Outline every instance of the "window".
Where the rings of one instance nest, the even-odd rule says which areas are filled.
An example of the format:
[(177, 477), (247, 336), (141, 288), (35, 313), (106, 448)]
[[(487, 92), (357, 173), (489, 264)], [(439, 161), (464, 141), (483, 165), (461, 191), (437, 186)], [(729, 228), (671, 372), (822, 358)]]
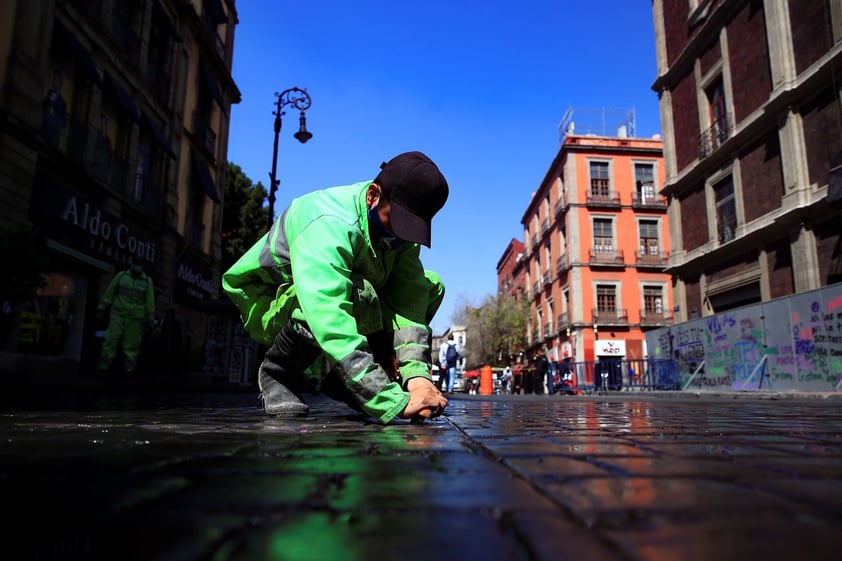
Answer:
[(613, 238), (613, 224), (611, 219), (603, 218), (594, 218), (593, 222), (594, 236), (594, 249), (595, 253), (614, 253)]
[(144, 198), (144, 186), (146, 182), (149, 171), (148, 166), (149, 156), (148, 152), (139, 149), (137, 157), (133, 193), (133, 199), (137, 202), (143, 202)]
[(644, 286), (643, 288), (644, 308), (646, 316), (661, 316), (663, 313), (663, 299), (662, 288), (659, 286)]
[(566, 252), (566, 224), (563, 220), (559, 225), (559, 254), (563, 256)]
[(640, 202), (644, 204), (656, 202), (656, 196), (654, 178), (654, 165), (650, 163), (636, 163), (634, 167), (636, 190), (636, 194)]
[(737, 225), (736, 207), (733, 182), (731, 177), (714, 187), (715, 202), (716, 208), (716, 222), (719, 243), (725, 243), (734, 239)]
[(724, 87), (721, 77), (708, 88), (707, 93), (709, 108), (709, 115), (711, 126), (710, 133), (711, 148), (716, 150), (727, 138), (728, 134), (726, 105)]
[(607, 198), (610, 196), (609, 173), (609, 167), (607, 162), (590, 162), (590, 169), (591, 193), (593, 197)]
[(170, 67), (172, 47), (171, 40), (174, 32), (170, 18), (163, 9), (158, 1), (153, 6), (148, 46), (147, 69), (148, 79), (156, 95), (165, 102), (169, 100), (170, 80)]
[(640, 220), (639, 225), (640, 251), (640, 256), (651, 255), (659, 255), (659, 243), (658, 220)]
[(596, 285), (597, 299), (597, 312), (612, 312), (616, 311), (616, 290), (614, 285)]

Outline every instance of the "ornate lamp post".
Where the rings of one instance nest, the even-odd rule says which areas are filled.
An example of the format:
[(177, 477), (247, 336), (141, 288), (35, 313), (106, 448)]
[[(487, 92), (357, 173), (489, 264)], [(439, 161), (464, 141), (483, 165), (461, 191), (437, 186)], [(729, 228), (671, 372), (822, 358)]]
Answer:
[(279, 93), (275, 92), (276, 102), (276, 109), (273, 114), (275, 118), (274, 123), (274, 139), (272, 168), (270, 174), (270, 182), (268, 224), (270, 229), (274, 221), (274, 208), (276, 193), (280, 180), (276, 179), (278, 144), (282, 121), (281, 117), (285, 114), (283, 107), (287, 105), (291, 105), (300, 112), (299, 122), (301, 127), (293, 136), (303, 144), (312, 138), (312, 134), (306, 128), (306, 121), (305, 112), (311, 105), (311, 98), (305, 89), (294, 87)]

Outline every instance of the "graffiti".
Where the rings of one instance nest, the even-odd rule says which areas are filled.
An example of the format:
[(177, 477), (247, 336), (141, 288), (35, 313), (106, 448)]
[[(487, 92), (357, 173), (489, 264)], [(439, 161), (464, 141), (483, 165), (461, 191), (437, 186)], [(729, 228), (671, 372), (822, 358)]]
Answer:
[(731, 386), (735, 389), (755, 389), (834, 391), (842, 378), (842, 283), (830, 287), (738, 309), (647, 333), (648, 348), (662, 350), (664, 358), (677, 359), (682, 379), (687, 382), (702, 362), (704, 366), (691, 383), (698, 388)]
[(736, 323), (735, 318), (727, 314), (717, 316), (713, 316), (707, 320), (707, 330), (718, 335), (725, 329), (733, 327)]

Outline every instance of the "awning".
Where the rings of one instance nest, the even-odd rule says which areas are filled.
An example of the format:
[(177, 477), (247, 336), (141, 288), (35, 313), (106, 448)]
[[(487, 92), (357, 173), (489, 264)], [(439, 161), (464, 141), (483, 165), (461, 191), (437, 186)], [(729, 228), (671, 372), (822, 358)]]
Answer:
[(222, 111), (225, 112), (225, 107), (224, 100), (220, 92), (217, 84), (213, 76), (205, 62), (200, 60), (200, 71), (203, 76), (212, 96), (219, 106)]
[(191, 149), (191, 155), (192, 165), (194, 172), (194, 181), (197, 180), (207, 196), (217, 204), (221, 202), (213, 179), (207, 166), (201, 156), (196, 153), (195, 149)]
[(164, 133), (146, 113), (141, 113), (145, 124), (149, 129), (165, 153), (172, 159), (176, 160), (176, 155)]
[(136, 123), (141, 126), (143, 126), (143, 120), (140, 112), (132, 99), (126, 91), (107, 73), (105, 83), (107, 87), (106, 90), (112, 93), (126, 114)]
[(72, 55), (74, 59), (88, 77), (90, 81), (102, 89), (103, 82), (98, 70), (90, 53), (76, 37), (61, 21), (56, 20), (55, 25), (57, 35), (67, 48)]

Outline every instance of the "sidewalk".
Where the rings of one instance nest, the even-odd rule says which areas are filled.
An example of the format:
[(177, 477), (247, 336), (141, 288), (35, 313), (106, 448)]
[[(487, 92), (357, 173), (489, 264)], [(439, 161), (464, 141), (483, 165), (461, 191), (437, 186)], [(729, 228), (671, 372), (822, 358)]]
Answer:
[[(842, 409), (836, 399), (743, 399), (659, 396), (649, 393), (609, 396), (452, 396), (446, 416), (418, 426), (401, 420), (384, 427), (323, 396), (305, 396), (312, 407), (309, 418), (290, 420), (268, 417), (259, 410), (253, 393), (188, 393), (99, 396), (83, 395), (52, 410), (46, 401), (6, 403), (0, 435), (0, 490), (12, 520), (4, 528), (6, 549), (13, 559), (206, 560), (463, 560), (741, 560), (838, 559), (842, 541)], [(37, 540), (22, 540), (35, 527), (42, 529)]]

